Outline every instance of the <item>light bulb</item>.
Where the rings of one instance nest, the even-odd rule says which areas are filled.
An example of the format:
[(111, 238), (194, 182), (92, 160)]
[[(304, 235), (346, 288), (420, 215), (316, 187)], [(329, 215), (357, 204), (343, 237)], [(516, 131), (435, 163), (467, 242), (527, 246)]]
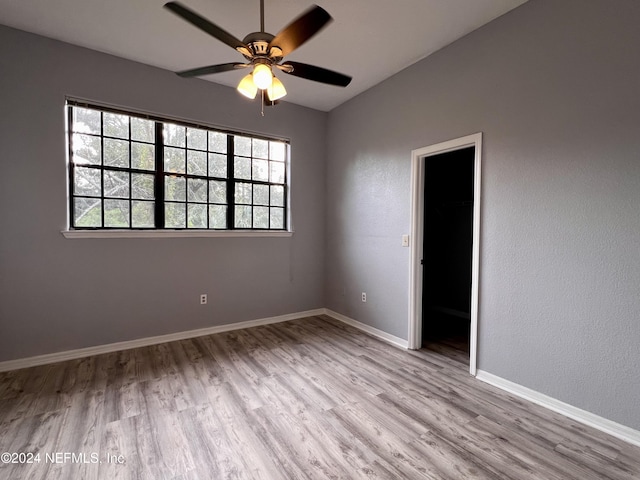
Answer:
[(274, 75), (271, 86), (267, 88), (267, 93), (269, 100), (273, 102), (285, 96), (287, 93), (285, 88), (281, 81), (276, 77)]
[(273, 75), (270, 66), (261, 63), (255, 66), (253, 72), (253, 81), (258, 88), (263, 90), (268, 88), (272, 85)]
[(257, 92), (258, 88), (255, 84), (252, 75), (248, 74), (242, 79), (238, 85), (237, 89), (240, 93), (248, 98), (253, 99), (256, 97)]

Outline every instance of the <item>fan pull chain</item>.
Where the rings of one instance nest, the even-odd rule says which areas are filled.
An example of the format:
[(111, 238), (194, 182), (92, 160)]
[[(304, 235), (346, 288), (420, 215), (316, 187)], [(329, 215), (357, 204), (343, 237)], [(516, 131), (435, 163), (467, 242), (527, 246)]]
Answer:
[(261, 90), (261, 114), (264, 118), (264, 90)]

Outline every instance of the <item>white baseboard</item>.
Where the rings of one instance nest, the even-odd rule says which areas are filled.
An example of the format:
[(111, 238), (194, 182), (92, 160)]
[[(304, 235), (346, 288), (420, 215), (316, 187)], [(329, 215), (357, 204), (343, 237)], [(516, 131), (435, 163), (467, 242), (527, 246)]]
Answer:
[(382, 340), (402, 348), (408, 349), (408, 341), (385, 332), (338, 313), (329, 309), (325, 309), (325, 314), (335, 319), (372, 335)]
[(312, 310), (278, 316), (192, 330), (114, 343), (66, 351), (0, 362), (0, 372), (14, 370), (81, 358), (96, 355), (180, 340), (229, 331), (289, 321), (301, 318), (325, 314), (325, 309)]
[(578, 408), (541, 393), (484, 371), (478, 369), (476, 378), (521, 398), (532, 402), (568, 417), (579, 422), (613, 436), (636, 446), (640, 446), (640, 432), (629, 427), (617, 423), (584, 410)]

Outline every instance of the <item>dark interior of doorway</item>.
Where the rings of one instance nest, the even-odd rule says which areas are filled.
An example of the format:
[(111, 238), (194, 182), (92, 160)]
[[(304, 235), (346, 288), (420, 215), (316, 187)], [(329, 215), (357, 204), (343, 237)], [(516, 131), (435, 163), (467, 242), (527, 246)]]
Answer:
[(436, 350), (446, 350), (450, 356), (468, 365), (469, 357), (470, 313), (471, 295), (474, 185), (474, 146), (453, 151), (425, 157), (425, 186), (423, 262), (423, 347)]

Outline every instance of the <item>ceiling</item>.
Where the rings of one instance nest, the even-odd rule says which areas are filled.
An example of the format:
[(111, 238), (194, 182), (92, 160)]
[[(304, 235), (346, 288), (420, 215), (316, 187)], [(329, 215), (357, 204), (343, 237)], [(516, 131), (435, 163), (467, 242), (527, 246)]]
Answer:
[[(285, 59), (304, 62), (344, 73), (354, 78), (346, 89), (279, 74), (288, 91), (286, 101), (324, 111), (329, 111), (342, 103), (521, 4), (527, 0), (265, 0), (265, 30), (274, 34), (308, 8), (314, 1), (332, 15), (335, 21)], [(163, 8), (164, 0), (0, 0), (0, 23), (9, 26), (169, 70), (178, 71), (212, 64), (244, 61), (241, 55)], [(184, 4), (240, 39), (248, 33), (259, 30), (259, 0), (179, 0)], [(235, 87), (245, 73), (241, 70), (201, 77), (206, 80)], [(199, 80), (184, 78), (185, 83)]]

